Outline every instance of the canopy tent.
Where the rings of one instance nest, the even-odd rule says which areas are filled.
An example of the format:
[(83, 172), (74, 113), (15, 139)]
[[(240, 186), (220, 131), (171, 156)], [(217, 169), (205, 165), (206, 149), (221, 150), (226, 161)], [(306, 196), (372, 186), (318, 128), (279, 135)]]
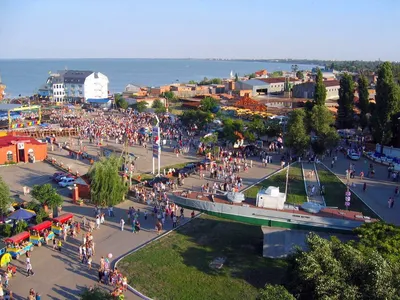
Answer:
[(36, 214), (34, 211), (23, 209), (22, 208), (15, 211), (8, 216), (9, 219), (16, 220), (26, 220), (31, 219), (31, 218), (36, 216)]

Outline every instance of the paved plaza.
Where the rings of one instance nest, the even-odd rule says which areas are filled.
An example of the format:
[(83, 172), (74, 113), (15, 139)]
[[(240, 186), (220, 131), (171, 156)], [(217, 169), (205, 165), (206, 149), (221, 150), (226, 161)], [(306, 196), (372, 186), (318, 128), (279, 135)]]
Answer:
[[(15, 294), (17, 299), (25, 299), (30, 287), (41, 293), (44, 299), (78, 299), (81, 287), (95, 285), (97, 281), (97, 268), (100, 257), (112, 252), (114, 260), (157, 236), (154, 229), (155, 221), (151, 216), (146, 222), (141, 216), (142, 229), (139, 234), (134, 234), (128, 230), (121, 232), (118, 225), (122, 217), (126, 219), (128, 206), (132, 206), (143, 211), (152, 208), (128, 200), (114, 208), (115, 218), (106, 218), (106, 223), (93, 233), (96, 253), (92, 270), (88, 270), (87, 266), (80, 263), (78, 259), (78, 249), (81, 237), (73, 238), (69, 237), (63, 248), (62, 252), (55, 251), (46, 246), (36, 247), (32, 255), (32, 262), (33, 268), (36, 273), (33, 277), (25, 278), (25, 263), (24, 256), (15, 262), (19, 269), (18, 277), (10, 279), (10, 288)], [(388, 221), (399, 224), (398, 211), (400, 205), (395, 205), (393, 209), (388, 209), (387, 202), (388, 197), (393, 194), (396, 184), (387, 180), (387, 171), (386, 167), (375, 164), (376, 175), (374, 179), (364, 179), (367, 183), (367, 191), (363, 194), (360, 179), (353, 180), (357, 186), (355, 190), (368, 205)], [(0, 168), (0, 174), (9, 185), (12, 194), (20, 194), (23, 199), (29, 200), (30, 196), (22, 196), (22, 186), (31, 187), (35, 184), (51, 183), (50, 176), (57, 170), (52, 166), (42, 161), (35, 164), (25, 164)], [(240, 175), (243, 179), (244, 187), (251, 185), (279, 168), (279, 156), (274, 156), (274, 163), (264, 168), (258, 160), (254, 160), (253, 167), (247, 172), (241, 172)], [(72, 204), (69, 190), (57, 187), (61, 195), (65, 196), (63, 211), (74, 213), (79, 220), (82, 216), (93, 218), (94, 214), (94, 208), (90, 206), (79, 206)], [(56, 149), (51, 152), (49, 148), (49, 156), (54, 158), (82, 174), (84, 174), (90, 166), (87, 162), (70, 158), (68, 151)], [(152, 162), (151, 151), (139, 146), (130, 147), (129, 151), (140, 157), (136, 162), (136, 168), (141, 172), (150, 172), (152, 168)], [(161, 165), (163, 167), (179, 163), (200, 160), (194, 153), (177, 156), (172, 152), (172, 148), (167, 147), (163, 150)], [(345, 180), (345, 171), (351, 161), (340, 156), (333, 169), (341, 179)], [(185, 181), (185, 188), (198, 188), (211, 179), (201, 179), (196, 174)], [(95, 155), (100, 151), (97, 146), (85, 143), (89, 153)], [(357, 175), (365, 165), (364, 160), (355, 162)], [(170, 230), (173, 223), (169, 220), (163, 230)], [(128, 292), (127, 299), (139, 299), (135, 295)], [(186, 209), (185, 214), (187, 221), (191, 212)], [(330, 159), (328, 158), (323, 162), (330, 167)]]
[[(44, 299), (78, 299), (80, 290), (85, 286), (90, 286), (97, 283), (97, 267), (101, 256), (105, 256), (109, 253), (113, 253), (113, 260), (118, 258), (144, 243), (156, 237), (155, 226), (155, 220), (151, 217), (146, 221), (141, 217), (142, 230), (138, 234), (134, 234), (128, 230), (121, 232), (119, 228), (119, 222), (122, 217), (127, 218), (127, 209), (132, 206), (143, 211), (152, 209), (150, 207), (137, 203), (128, 200), (114, 208), (115, 218), (106, 218), (106, 223), (93, 233), (96, 253), (92, 270), (88, 270), (87, 266), (80, 263), (78, 259), (78, 248), (82, 237), (73, 238), (69, 237), (61, 253), (47, 246), (35, 247), (31, 260), (36, 276), (25, 277), (25, 257), (21, 257), (19, 261), (14, 261), (19, 270), (17, 277), (10, 280), (10, 289), (14, 292), (18, 299), (25, 299), (30, 287), (41, 293)], [(9, 185), (12, 194), (19, 194), (22, 199), (30, 200), (30, 195), (22, 196), (22, 186), (31, 187), (36, 184), (52, 183), (50, 176), (58, 170), (46, 162), (39, 162), (34, 164), (25, 164), (0, 168), (0, 174)], [(278, 169), (278, 157), (276, 157), (275, 163), (263, 168), (260, 162), (255, 160), (251, 169), (247, 172), (241, 172), (244, 187), (256, 182), (261, 178)], [(66, 188), (60, 188), (54, 185), (65, 198), (62, 212), (72, 212), (78, 220), (84, 216), (93, 218), (95, 209), (91, 206), (78, 206), (71, 203), (70, 191)], [(86, 161), (71, 159), (67, 151), (56, 149), (52, 152), (49, 148), (49, 156), (54, 158), (84, 175), (90, 166)], [(130, 147), (129, 151), (140, 157), (136, 162), (136, 168), (143, 172), (149, 172), (152, 168), (151, 152), (141, 146)], [(168, 148), (162, 153), (161, 167), (178, 163), (200, 160), (194, 153), (177, 157)], [(196, 174), (185, 180), (185, 188), (197, 188), (210, 179), (200, 179)], [(87, 144), (89, 153), (95, 155), (98, 151), (98, 147)], [(167, 220), (164, 230), (172, 230), (172, 222)], [(139, 299), (136, 295), (127, 292), (126, 299)], [(188, 221), (191, 211), (185, 209), (185, 216)], [(127, 230), (129, 226), (125, 226)]]

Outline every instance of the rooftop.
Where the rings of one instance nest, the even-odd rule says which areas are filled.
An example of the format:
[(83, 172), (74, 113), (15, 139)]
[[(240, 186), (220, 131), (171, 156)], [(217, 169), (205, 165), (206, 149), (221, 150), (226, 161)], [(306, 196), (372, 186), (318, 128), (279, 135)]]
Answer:
[[(286, 81), (286, 77), (278, 77), (274, 78), (260, 78), (257, 80), (262, 81), (265, 83), (271, 84), (278, 83), (284, 83)], [(291, 82), (295, 82), (300, 80), (295, 78), (290, 77), (287, 79)]]
[(16, 136), (10, 135), (6, 135), (8, 136), (0, 137), (0, 147), (4, 147), (12, 145), (14, 145), (17, 143), (27, 143), (36, 145), (40, 145), (44, 144), (35, 139), (31, 137)]
[(248, 85), (255, 86), (263, 86), (267, 84), (260, 79), (249, 79), (251, 80), (243, 81), (239, 81)]
[(337, 80), (328, 80), (323, 82), (325, 86), (325, 87), (329, 87), (338, 86), (340, 85), (340, 82)]

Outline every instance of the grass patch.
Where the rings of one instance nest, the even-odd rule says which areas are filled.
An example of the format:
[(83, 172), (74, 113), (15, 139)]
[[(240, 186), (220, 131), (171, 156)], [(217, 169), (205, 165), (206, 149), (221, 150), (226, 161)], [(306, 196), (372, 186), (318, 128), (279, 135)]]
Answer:
[[(286, 203), (295, 204), (301, 204), (307, 201), (302, 172), (301, 165), (296, 163), (291, 166), (289, 170), (288, 191)], [(279, 173), (274, 175), (254, 186), (245, 191), (245, 196), (249, 198), (256, 198), (257, 194), (261, 188), (266, 188), (270, 186), (275, 186), (279, 187), (280, 192), (285, 192), (286, 180), (286, 171), (282, 171)]]
[[(255, 299), (258, 293), (258, 289), (263, 287), (267, 281), (274, 284), (280, 284), (287, 266), (285, 259), (270, 259), (262, 257), (263, 234), (259, 226), (254, 226), (204, 215), (164, 238), (123, 259), (118, 266), (128, 277), (129, 283), (141, 292), (154, 299), (241, 299)], [(221, 270), (215, 270), (208, 266), (216, 257), (226, 257), (226, 262)]]
[[(325, 193), (324, 197), (327, 206), (337, 207), (340, 209), (346, 209), (344, 197), (347, 189), (346, 185), (331, 172), (324, 167), (318, 164), (317, 167), (318, 174), (321, 184), (325, 186)], [(364, 215), (379, 219), (379, 217), (371, 210), (368, 207), (359, 197), (352, 193), (351, 198), (351, 203), (350, 210), (360, 212)]]

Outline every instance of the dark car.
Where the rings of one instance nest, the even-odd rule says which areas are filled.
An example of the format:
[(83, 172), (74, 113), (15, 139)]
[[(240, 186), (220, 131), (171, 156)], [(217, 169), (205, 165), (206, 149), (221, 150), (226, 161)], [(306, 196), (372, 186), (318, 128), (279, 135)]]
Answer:
[(61, 179), (62, 178), (68, 175), (68, 173), (62, 172), (61, 171), (58, 175), (54, 174), (53, 176), (53, 180), (57, 182), (59, 182)]
[(196, 168), (197, 168), (196, 164), (192, 163), (191, 163), (189, 164), (188, 164), (183, 168), (177, 171), (176, 177), (179, 173), (180, 174), (186, 177), (187, 177), (192, 174), (196, 172)]
[(169, 180), (169, 178), (161, 176), (157, 177), (155, 177), (155, 178), (147, 182), (146, 185), (149, 187), (153, 187), (154, 184), (162, 182), (164, 184), (166, 184)]

